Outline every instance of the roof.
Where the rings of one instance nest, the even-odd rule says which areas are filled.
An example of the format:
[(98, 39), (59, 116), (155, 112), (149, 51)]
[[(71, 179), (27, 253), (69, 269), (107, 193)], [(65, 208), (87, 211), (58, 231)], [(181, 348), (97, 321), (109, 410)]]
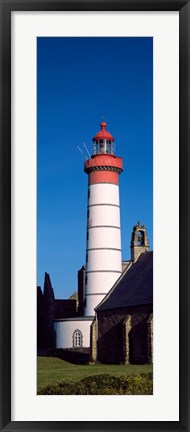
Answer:
[(100, 124), (101, 130), (98, 132), (96, 134), (93, 138), (92, 140), (94, 141), (96, 140), (107, 139), (112, 141), (113, 143), (115, 140), (113, 136), (112, 136), (110, 132), (106, 130), (107, 123), (105, 122), (101, 122)]
[(98, 312), (102, 310), (124, 307), (141, 305), (153, 303), (153, 252), (143, 252), (139, 257), (137, 261), (126, 271), (124, 271), (124, 275), (117, 281), (115, 285), (106, 296), (105, 299), (94, 309)]
[(75, 321), (93, 321), (94, 319), (94, 314), (93, 316), (89, 316), (75, 317), (66, 318), (56, 319), (55, 322), (65, 322), (70, 321), (68, 322)]

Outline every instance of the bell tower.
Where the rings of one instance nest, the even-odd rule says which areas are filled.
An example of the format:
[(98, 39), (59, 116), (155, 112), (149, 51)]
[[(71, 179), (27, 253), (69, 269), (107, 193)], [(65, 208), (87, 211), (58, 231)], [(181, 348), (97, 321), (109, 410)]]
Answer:
[(145, 225), (141, 225), (141, 222), (139, 221), (138, 220), (137, 225), (136, 224), (133, 228), (131, 239), (131, 259), (132, 261), (136, 261), (141, 253), (142, 253), (149, 250), (149, 246), (146, 228)]

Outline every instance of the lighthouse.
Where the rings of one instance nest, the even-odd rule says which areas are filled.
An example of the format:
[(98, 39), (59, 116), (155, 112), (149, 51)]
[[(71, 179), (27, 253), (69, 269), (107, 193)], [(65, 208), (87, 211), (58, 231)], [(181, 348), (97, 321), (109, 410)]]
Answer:
[(91, 157), (85, 161), (84, 170), (88, 177), (87, 229), (86, 238), (85, 290), (84, 295), (84, 315), (68, 318), (57, 319), (54, 323), (55, 341), (56, 348), (73, 348), (77, 349), (90, 346), (90, 329), (94, 320), (95, 312), (95, 308), (100, 303), (122, 273), (121, 238), (120, 223), (119, 182), (119, 175), (122, 171), (122, 158), (116, 156), (114, 152), (114, 138), (107, 130), (107, 123), (102, 121), (100, 125), (101, 129), (93, 138), (93, 153)]
[(119, 185), (119, 175), (123, 169), (122, 158), (115, 155), (114, 148), (114, 143), (115, 139), (107, 129), (107, 124), (103, 121), (100, 125), (101, 129), (93, 138), (93, 154), (89, 159), (85, 161), (84, 170), (88, 177), (88, 194), (87, 217), (86, 252), (85, 283), (85, 305), (84, 314), (86, 317), (95, 315), (94, 309), (102, 300), (121, 274), (122, 270), (121, 241), (120, 218)]
[[(98, 329), (96, 313), (104, 310), (104, 306), (111, 297), (116, 299), (115, 304), (111, 302), (115, 312), (118, 305), (118, 296), (114, 297), (115, 290), (119, 289), (122, 294), (124, 301), (123, 306), (127, 307), (140, 305), (138, 296), (133, 282), (139, 278), (132, 269), (131, 274), (127, 273), (138, 260), (140, 256), (149, 252), (149, 246), (146, 228), (140, 221), (134, 226), (131, 239), (131, 260), (123, 262), (125, 269), (122, 274), (121, 236), (120, 223), (119, 176), (123, 169), (122, 158), (115, 155), (114, 146), (114, 138), (107, 129), (107, 124), (103, 121), (100, 125), (100, 131), (92, 138), (93, 144), (93, 153), (84, 163), (84, 170), (88, 177), (87, 225), (86, 234), (86, 263), (80, 270), (81, 277), (78, 286), (78, 297), (82, 307), (80, 316), (78, 311), (74, 317), (57, 318), (54, 323), (55, 348), (70, 349), (82, 352), (83, 348), (90, 348), (92, 360), (110, 359), (112, 363), (113, 353), (110, 344), (114, 333), (109, 336), (105, 327), (105, 338), (102, 346), (102, 334)], [(120, 315), (113, 311), (115, 323), (121, 320)], [(145, 296), (147, 300), (143, 300), (142, 305), (149, 305), (150, 298)], [(104, 352), (108, 349), (107, 357), (101, 354), (102, 347)], [(122, 342), (126, 346), (126, 329)], [(103, 323), (107, 315), (105, 314), (99, 322)], [(128, 282), (123, 284), (126, 274)], [(121, 300), (118, 307), (123, 307)], [(113, 323), (112, 314), (110, 330)], [(129, 358), (125, 354), (124, 361)], [(125, 324), (128, 316), (126, 314)], [(129, 297), (127, 294), (129, 288)]]

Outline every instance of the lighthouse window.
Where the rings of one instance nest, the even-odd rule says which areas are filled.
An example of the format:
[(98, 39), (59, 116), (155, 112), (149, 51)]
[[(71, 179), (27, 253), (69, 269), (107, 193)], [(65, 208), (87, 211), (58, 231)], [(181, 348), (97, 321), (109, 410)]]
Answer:
[(82, 332), (79, 330), (75, 330), (73, 334), (73, 347), (82, 347)]
[(88, 261), (88, 253), (86, 253), (86, 264)]
[(87, 285), (88, 277), (86, 273), (85, 278), (85, 285)]
[(89, 218), (89, 210), (88, 208), (87, 214), (87, 218)]
[(113, 145), (111, 140), (107, 139), (102, 139), (100, 140), (96, 140), (96, 145), (94, 151), (95, 154), (113, 154)]
[(88, 190), (88, 198), (90, 198), (90, 187)]
[(104, 154), (106, 153), (106, 141), (100, 140), (99, 143), (100, 141), (99, 148), (99, 153)]
[(106, 153), (112, 154), (113, 152), (113, 144), (112, 146), (111, 140), (106, 140)]
[(87, 229), (87, 240), (89, 240), (89, 231)]
[(111, 153), (110, 145), (108, 144), (106, 144), (106, 153)]

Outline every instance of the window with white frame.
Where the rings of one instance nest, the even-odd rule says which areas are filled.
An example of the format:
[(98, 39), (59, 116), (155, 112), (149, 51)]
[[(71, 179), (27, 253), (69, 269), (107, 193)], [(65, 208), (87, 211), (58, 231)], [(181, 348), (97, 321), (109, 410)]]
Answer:
[(73, 346), (77, 348), (80, 347), (82, 347), (82, 333), (81, 331), (77, 329), (77, 330), (74, 331), (73, 336)]

